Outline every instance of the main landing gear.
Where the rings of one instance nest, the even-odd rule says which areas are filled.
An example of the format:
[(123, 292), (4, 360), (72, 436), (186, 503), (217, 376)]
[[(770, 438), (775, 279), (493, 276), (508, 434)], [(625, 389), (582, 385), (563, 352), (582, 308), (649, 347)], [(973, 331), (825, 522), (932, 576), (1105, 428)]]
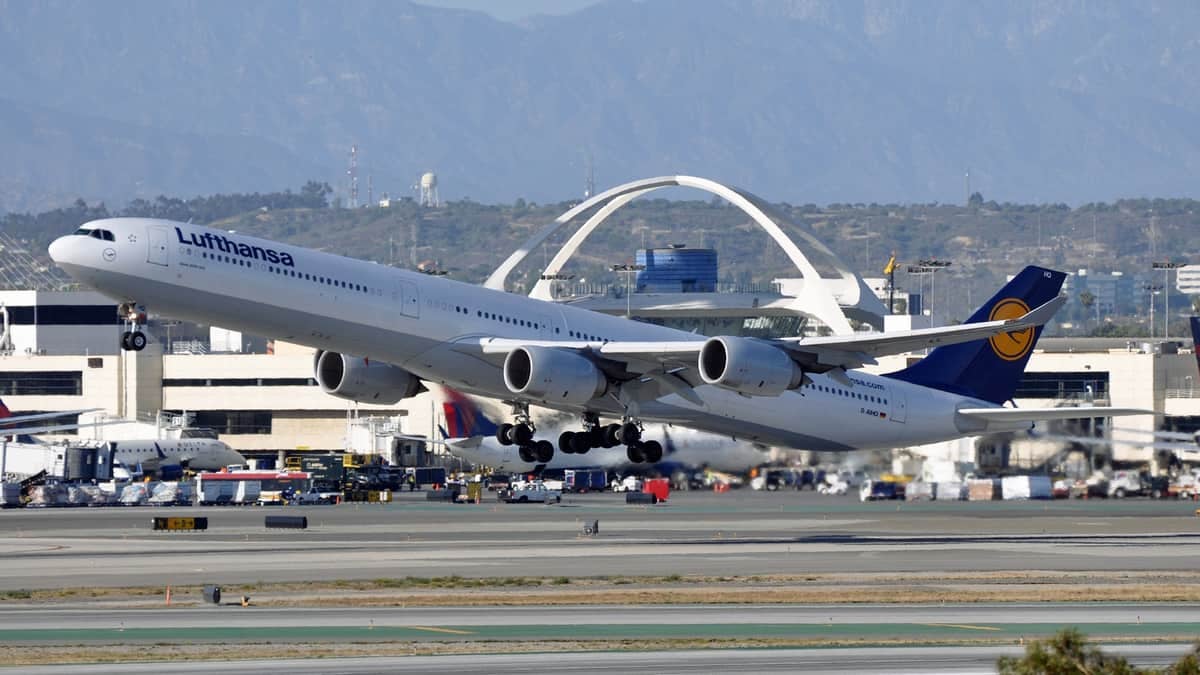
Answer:
[(568, 454), (585, 454), (593, 448), (611, 448), (621, 445), (627, 446), (627, 456), (632, 463), (656, 463), (662, 459), (663, 451), (661, 444), (655, 440), (641, 441), (641, 425), (631, 420), (618, 424), (601, 425), (596, 415), (589, 413), (584, 416), (584, 430), (576, 432), (566, 431), (559, 436), (558, 446), (561, 451)]
[(519, 458), (524, 462), (546, 464), (552, 460), (554, 453), (554, 447), (552, 443), (546, 440), (534, 440), (536, 429), (528, 415), (528, 406), (523, 404), (514, 404), (514, 410), (516, 417), (516, 423), (505, 423), (500, 425), (496, 433), (497, 440), (504, 446), (517, 445)]
[(125, 329), (122, 334), (121, 341), (121, 348), (125, 351), (141, 351), (147, 346), (147, 337), (141, 329), (146, 323), (146, 313), (143, 308), (139, 308), (135, 303), (122, 303), (118, 310), (119, 317), (122, 321)]

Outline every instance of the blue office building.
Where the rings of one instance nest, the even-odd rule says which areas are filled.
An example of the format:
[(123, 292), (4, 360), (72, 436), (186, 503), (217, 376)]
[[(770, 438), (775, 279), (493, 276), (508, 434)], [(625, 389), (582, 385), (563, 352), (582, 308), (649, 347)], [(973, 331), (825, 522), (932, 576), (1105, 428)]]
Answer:
[(645, 267), (636, 274), (636, 292), (664, 293), (697, 292), (711, 293), (716, 291), (718, 262), (717, 250), (704, 248), (686, 248), (681, 245), (665, 248), (641, 249), (636, 252), (636, 263)]

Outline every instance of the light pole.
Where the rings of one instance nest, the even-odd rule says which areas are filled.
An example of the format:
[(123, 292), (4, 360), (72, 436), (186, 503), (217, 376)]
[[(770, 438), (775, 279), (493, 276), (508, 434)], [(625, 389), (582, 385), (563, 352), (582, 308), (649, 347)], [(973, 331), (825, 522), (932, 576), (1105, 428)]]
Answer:
[(1150, 284), (1144, 286), (1144, 290), (1148, 292), (1150, 303), (1150, 314), (1149, 318), (1150, 338), (1153, 339), (1154, 327), (1154, 318), (1155, 308), (1154, 297), (1161, 288), (1161, 286)]
[(1184, 264), (1170, 261), (1152, 262), (1152, 269), (1161, 269), (1164, 273), (1164, 281), (1163, 288), (1165, 293), (1164, 304), (1164, 339), (1169, 340), (1169, 322), (1170, 318), (1169, 307), (1170, 286), (1169, 279), (1170, 272), (1184, 266)]
[(931, 280), (930, 289), (930, 296), (928, 304), (930, 315), (930, 328), (934, 323), (933, 301), (934, 293), (934, 285), (935, 273), (939, 270), (945, 269), (954, 264), (950, 261), (934, 259), (920, 259), (915, 266), (909, 266), (908, 271), (910, 274), (929, 275)]
[[(554, 273), (556, 274), (541, 274), (540, 279), (554, 282), (557, 281), (567, 281), (573, 279), (575, 275), (571, 274)], [(555, 300), (557, 299), (558, 284), (551, 282), (552, 299)]]
[(610, 269), (615, 272), (623, 273), (625, 275), (627, 307), (626, 318), (631, 318), (631, 275), (637, 272), (645, 269), (645, 265), (639, 264), (613, 264)]

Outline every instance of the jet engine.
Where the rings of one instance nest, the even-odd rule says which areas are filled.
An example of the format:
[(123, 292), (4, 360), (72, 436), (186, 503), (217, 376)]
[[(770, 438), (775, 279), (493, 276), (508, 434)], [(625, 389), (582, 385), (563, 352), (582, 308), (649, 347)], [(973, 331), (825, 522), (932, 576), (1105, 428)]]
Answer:
[(704, 382), (736, 391), (743, 394), (761, 396), (777, 396), (789, 389), (795, 389), (801, 385), (804, 375), (802, 369), (781, 349), (768, 343), (749, 338), (722, 336), (708, 339), (701, 348), (698, 361), (698, 368)]
[(333, 352), (317, 351), (314, 360), (315, 378), (323, 391), (334, 396), (363, 403), (392, 404), (421, 392), (420, 380), (407, 371), (391, 364)]
[(520, 347), (507, 354), (503, 368), (504, 382), (510, 391), (529, 398), (550, 403), (562, 403), (582, 405), (605, 392), (607, 388), (607, 379), (593, 361), (574, 352), (555, 348), (535, 347)]

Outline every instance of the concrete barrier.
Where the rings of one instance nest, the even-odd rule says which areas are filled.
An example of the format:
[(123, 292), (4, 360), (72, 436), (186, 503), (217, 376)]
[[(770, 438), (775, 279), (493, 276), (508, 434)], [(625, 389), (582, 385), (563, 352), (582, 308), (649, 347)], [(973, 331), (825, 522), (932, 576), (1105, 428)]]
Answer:
[(308, 525), (306, 516), (269, 515), (265, 517), (265, 527), (270, 528), (299, 529), (306, 529)]

